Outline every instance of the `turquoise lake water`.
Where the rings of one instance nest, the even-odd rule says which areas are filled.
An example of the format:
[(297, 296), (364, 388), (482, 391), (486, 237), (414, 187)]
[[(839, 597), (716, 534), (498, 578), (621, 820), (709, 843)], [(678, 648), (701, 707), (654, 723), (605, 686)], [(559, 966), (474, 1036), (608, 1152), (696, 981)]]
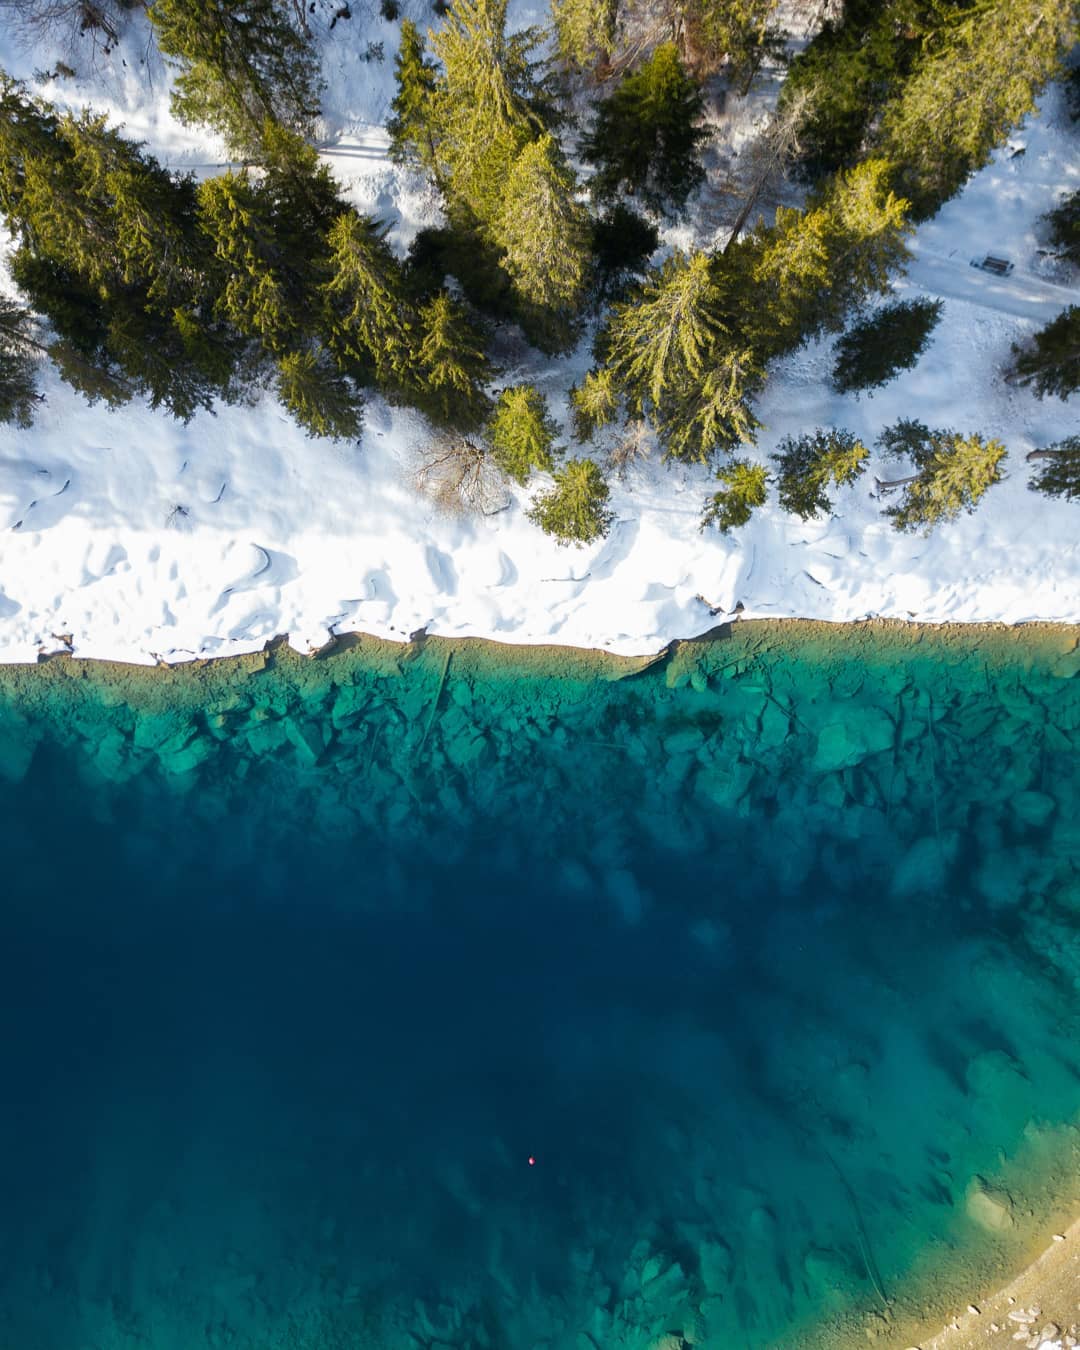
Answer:
[(138, 674), (62, 661), (0, 675), (0, 1347), (4, 1350), (445, 1350), (449, 1347), (651, 1350), (792, 1345), (824, 1318), (887, 1342), (928, 1251), (942, 1264), (994, 1257), (1021, 1227), (1026, 1199), (1004, 1173), (1027, 1145), (1080, 1112), (1080, 652), (1067, 632), (940, 638), (749, 624), (643, 669), (593, 658), (430, 642), (395, 651), (374, 642), (318, 660), (277, 653), (186, 671)]

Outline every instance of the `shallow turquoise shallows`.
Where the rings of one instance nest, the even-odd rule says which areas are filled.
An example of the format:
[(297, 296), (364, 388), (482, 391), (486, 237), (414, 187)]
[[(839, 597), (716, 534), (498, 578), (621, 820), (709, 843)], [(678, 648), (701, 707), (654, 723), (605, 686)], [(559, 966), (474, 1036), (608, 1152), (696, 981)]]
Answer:
[(269, 654), (185, 671), (137, 673), (64, 661), (0, 674), (0, 1350), (671, 1350), (789, 1346), (823, 1323), (888, 1336), (924, 1258), (1006, 1245), (1024, 1206), (1007, 1167), (1040, 1131), (1075, 1120), (1080, 1106), (1080, 650), (1067, 630), (949, 634), (751, 624), (638, 666), (590, 656), (430, 642), (396, 650), (370, 641), (319, 659)]

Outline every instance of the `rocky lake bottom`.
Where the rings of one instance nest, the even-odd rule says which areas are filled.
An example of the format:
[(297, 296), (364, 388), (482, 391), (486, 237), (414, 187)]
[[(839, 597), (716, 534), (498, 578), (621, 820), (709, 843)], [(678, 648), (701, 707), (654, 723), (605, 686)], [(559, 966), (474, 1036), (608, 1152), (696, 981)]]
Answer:
[(899, 1344), (976, 1282), (1006, 1269), (1080, 1194), (1080, 646), (1075, 628), (942, 629), (751, 622), (637, 662), (590, 653), (419, 639), (402, 648), (363, 637), (311, 658), (277, 644), (257, 656), (155, 671), (61, 659), (0, 670), (0, 1346), (21, 1350), (667, 1350)]

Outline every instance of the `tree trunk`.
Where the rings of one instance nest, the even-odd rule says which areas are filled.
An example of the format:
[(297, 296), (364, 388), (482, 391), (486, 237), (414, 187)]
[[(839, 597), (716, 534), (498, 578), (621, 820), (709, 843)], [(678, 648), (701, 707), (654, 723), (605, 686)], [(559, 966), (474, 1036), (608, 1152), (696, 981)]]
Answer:
[(1025, 457), (1028, 462), (1052, 458), (1062, 453), (1060, 450), (1048, 449), (1039, 449), (1029, 452)]
[(910, 484), (919, 480), (922, 475), (916, 474), (897, 480), (883, 481), (879, 479), (875, 478), (875, 485), (878, 491), (885, 491), (895, 489)]

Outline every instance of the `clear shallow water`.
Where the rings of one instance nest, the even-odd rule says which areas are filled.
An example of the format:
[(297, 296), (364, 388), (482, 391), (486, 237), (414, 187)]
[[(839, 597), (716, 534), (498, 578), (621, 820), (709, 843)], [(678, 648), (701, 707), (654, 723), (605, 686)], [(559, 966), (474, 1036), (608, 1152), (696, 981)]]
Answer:
[(0, 1345), (16, 1350), (530, 1347), (637, 1350), (793, 1344), (815, 1319), (845, 1315), (885, 1337), (919, 1252), (946, 1260), (1006, 1243), (1025, 1201), (995, 1179), (1026, 1138), (1080, 1110), (1080, 772), (1080, 660), (1067, 634), (913, 641), (892, 631), (748, 626), (712, 646), (687, 645), (643, 673), (590, 657), (439, 646), (394, 651), (374, 643), (319, 661), (277, 655), (167, 675), (58, 664), (0, 675), (0, 1030)]

